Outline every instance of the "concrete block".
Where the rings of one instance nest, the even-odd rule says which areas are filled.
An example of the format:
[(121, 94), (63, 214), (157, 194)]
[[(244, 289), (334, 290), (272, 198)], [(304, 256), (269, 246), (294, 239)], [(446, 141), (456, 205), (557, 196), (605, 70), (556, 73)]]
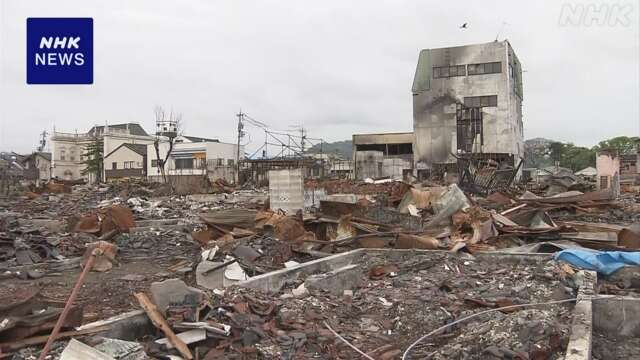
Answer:
[(161, 312), (164, 313), (170, 305), (198, 305), (205, 297), (205, 293), (197, 288), (188, 287), (181, 279), (170, 279), (160, 282), (155, 282), (151, 284), (150, 289), (154, 303)]
[(272, 210), (276, 211), (280, 209), (284, 210), (287, 214), (291, 215), (304, 208), (303, 182), (302, 169), (298, 168), (299, 169), (269, 170), (269, 186), (270, 206)]
[(596, 293), (596, 286), (597, 276), (595, 272), (591, 271), (581, 271), (580, 274), (582, 279), (582, 283), (578, 292), (578, 300), (573, 310), (573, 316), (570, 337), (565, 356), (565, 360), (587, 360), (591, 359), (593, 330), (592, 296)]
[(224, 286), (224, 279), (225, 267), (220, 268), (214, 271), (209, 272), (205, 274), (205, 272), (222, 264), (222, 262), (203, 261), (198, 264), (196, 268), (196, 283), (201, 287), (212, 290), (217, 288), (218, 289), (222, 289)]
[(310, 292), (321, 291), (329, 292), (335, 295), (341, 295), (346, 290), (350, 290), (358, 288), (363, 283), (364, 276), (358, 264), (352, 264), (331, 271), (326, 273), (308, 276), (305, 282), (305, 286)]

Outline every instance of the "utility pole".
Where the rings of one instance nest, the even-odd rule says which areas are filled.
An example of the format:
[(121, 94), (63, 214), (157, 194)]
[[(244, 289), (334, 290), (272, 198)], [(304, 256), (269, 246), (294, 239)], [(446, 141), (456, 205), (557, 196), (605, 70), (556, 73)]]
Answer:
[(240, 146), (241, 138), (242, 138), (244, 134), (243, 130), (244, 124), (243, 126), (244, 115), (240, 109), (239, 114), (235, 115), (238, 117), (238, 125), (237, 146), (236, 169), (236, 185), (240, 184), (239, 183), (240, 177), (239, 179), (240, 171)]
[(305, 148), (306, 132), (303, 126), (300, 127), (301, 139), (301, 152), (302, 156), (304, 156)]

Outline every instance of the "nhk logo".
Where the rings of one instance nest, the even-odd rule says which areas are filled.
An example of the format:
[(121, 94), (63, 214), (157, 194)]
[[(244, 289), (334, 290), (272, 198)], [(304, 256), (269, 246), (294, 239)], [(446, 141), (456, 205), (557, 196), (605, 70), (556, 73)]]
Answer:
[(27, 18), (27, 84), (93, 84), (93, 18)]

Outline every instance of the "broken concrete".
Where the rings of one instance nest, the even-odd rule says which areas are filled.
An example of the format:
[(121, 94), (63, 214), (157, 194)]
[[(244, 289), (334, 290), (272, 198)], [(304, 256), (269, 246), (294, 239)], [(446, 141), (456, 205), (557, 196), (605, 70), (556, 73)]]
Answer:
[(205, 299), (205, 293), (198, 289), (192, 287), (188, 287), (181, 279), (169, 279), (164, 281), (152, 283), (150, 289), (154, 303), (161, 312), (164, 313), (168, 310), (170, 306), (176, 305), (180, 306), (189, 305), (193, 305), (197, 306)]
[[(224, 279), (225, 267), (219, 267), (224, 262), (205, 261), (201, 261), (198, 265), (196, 269), (196, 283), (200, 286), (210, 290), (217, 289), (222, 289), (224, 286)], [(211, 271), (217, 267), (220, 268)]]
[(311, 293), (319, 291), (329, 292), (335, 295), (340, 295), (346, 290), (353, 290), (358, 288), (362, 282), (362, 278), (360, 272), (361, 270), (358, 264), (352, 264), (331, 271), (323, 274), (312, 275), (306, 278), (304, 285)]

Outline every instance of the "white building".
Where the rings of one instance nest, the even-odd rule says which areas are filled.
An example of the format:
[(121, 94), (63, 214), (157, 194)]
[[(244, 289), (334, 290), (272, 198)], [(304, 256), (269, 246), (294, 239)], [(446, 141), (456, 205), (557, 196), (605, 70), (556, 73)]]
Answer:
[[(213, 181), (219, 178), (223, 178), (230, 182), (234, 181), (238, 156), (238, 144), (225, 143), (215, 139), (187, 136), (178, 136), (165, 166), (165, 171), (168, 176), (206, 176)], [(159, 159), (164, 160), (169, 149), (169, 140), (161, 140), (159, 144), (159, 157), (153, 144), (147, 145), (147, 173), (150, 180), (159, 181), (162, 177), (160, 169), (157, 165)], [(240, 145), (240, 159), (244, 158), (244, 149)]]
[(123, 143), (104, 157), (105, 171), (105, 181), (128, 178), (146, 178), (147, 155), (148, 145), (144, 144), (137, 144)]

